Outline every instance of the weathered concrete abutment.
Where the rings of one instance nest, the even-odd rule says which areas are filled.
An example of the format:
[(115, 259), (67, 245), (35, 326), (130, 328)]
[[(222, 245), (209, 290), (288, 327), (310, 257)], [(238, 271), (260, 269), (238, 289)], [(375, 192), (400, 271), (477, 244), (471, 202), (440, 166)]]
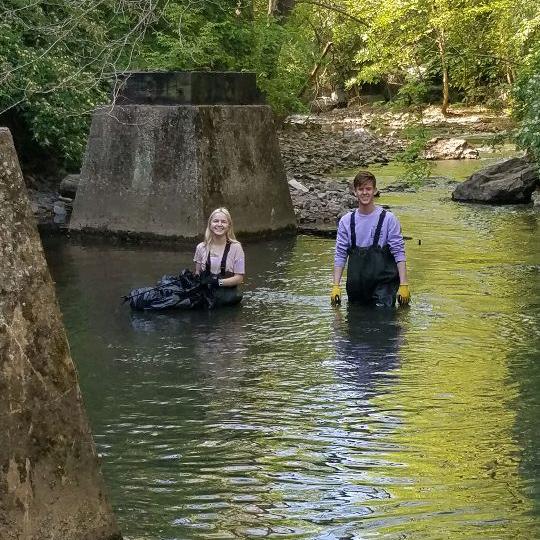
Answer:
[[(119, 105), (98, 109), (94, 115), (70, 226), (72, 230), (98, 231), (170, 237), (193, 238), (204, 231), (209, 213), (218, 206), (227, 206), (233, 215), (237, 232), (255, 234), (295, 229), (295, 218), (278, 144), (272, 114), (269, 106), (258, 104), (230, 104), (241, 97), (244, 101), (252, 98), (252, 92), (235, 90), (228, 93), (218, 85), (212, 94), (209, 90), (224, 74), (207, 74), (202, 86), (193, 72), (185, 87), (172, 86), (173, 90), (153, 85), (147, 93), (137, 84), (118, 97)], [(167, 74), (170, 85), (175, 81), (174, 74)], [(184, 82), (186, 74), (179, 73), (180, 80)], [(205, 99), (213, 104), (198, 104)], [(124, 105), (137, 100), (144, 103)]]
[(91, 434), (82, 403), (76, 372), (71, 357), (52, 281), (48, 271), (10, 133), (6, 128), (0, 128), (0, 438), (0, 539), (5, 540), (109, 540), (121, 538), (114, 516), (104, 494), (104, 487)]

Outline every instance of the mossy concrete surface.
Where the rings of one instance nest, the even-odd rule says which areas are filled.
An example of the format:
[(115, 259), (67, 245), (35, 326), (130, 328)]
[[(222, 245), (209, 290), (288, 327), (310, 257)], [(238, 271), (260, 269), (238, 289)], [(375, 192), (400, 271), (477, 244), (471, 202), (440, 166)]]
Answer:
[(94, 114), (85, 158), (69, 228), (78, 231), (124, 233), (174, 238), (195, 238), (204, 232), (208, 215), (218, 206), (226, 206), (233, 216), (236, 232), (252, 235), (295, 229), (296, 222), (270, 107), (263, 105), (181, 105), (177, 106), (132, 105), (98, 109)]
[(104, 493), (104, 484), (99, 468), (97, 455), (82, 402), (75, 368), (71, 356), (52, 281), (46, 263), (27, 195), (11, 135), (8, 129), (0, 127), (0, 435), (0, 539), (5, 540), (109, 540), (121, 538), (114, 516)]

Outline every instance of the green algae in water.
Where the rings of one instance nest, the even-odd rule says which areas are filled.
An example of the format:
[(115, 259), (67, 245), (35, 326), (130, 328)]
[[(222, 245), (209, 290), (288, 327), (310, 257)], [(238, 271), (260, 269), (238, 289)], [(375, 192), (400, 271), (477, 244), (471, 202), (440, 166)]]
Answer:
[[(446, 177), (462, 181), (466, 179), (477, 171), (487, 167), (505, 159), (518, 155), (515, 145), (507, 144), (492, 152), (480, 150), (480, 159), (442, 160), (432, 160), (433, 167), (430, 176), (435, 176)], [(374, 164), (365, 168), (372, 172), (380, 183), (379, 187), (383, 187), (398, 182), (403, 175), (405, 168), (404, 164), (396, 161), (392, 161), (387, 164)], [(345, 178), (348, 180), (353, 177), (361, 167), (351, 169), (342, 169), (335, 172), (335, 176)]]

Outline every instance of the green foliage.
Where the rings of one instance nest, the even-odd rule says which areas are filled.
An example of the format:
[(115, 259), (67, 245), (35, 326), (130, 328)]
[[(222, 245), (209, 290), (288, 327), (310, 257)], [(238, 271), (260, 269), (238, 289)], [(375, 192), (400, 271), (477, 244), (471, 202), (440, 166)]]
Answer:
[[(144, 20), (151, 20), (152, 12), (141, 14), (137, 5), (126, 2), (121, 4), (110, 0), (95, 2), (88, 0), (62, 0), (34, 2), (27, 0), (0, 0), (0, 114), (10, 111), (23, 121), (33, 139), (51, 153), (60, 156), (67, 167), (77, 167), (83, 151), (91, 112), (97, 105), (106, 101), (108, 92), (108, 76), (128, 66), (144, 28)], [(138, 32), (132, 30), (139, 21), (141, 28)]]
[(143, 54), (148, 64), (155, 68), (174, 70), (217, 70), (252, 71), (256, 73), (259, 87), (276, 112), (282, 114), (304, 108), (297, 95), (305, 80), (310, 68), (311, 46), (304, 33), (294, 26), (282, 26), (262, 12), (241, 13), (238, 9), (238, 1), (217, 0), (213, 2), (201, 2), (195, 5), (177, 1), (169, 3), (160, 30), (156, 36), (156, 42), (148, 44), (149, 51)]
[(540, 163), (540, 71), (533, 75), (527, 80), (521, 82), (516, 91), (516, 96), (520, 101), (521, 126), (517, 135), (517, 140), (522, 147), (527, 149), (536, 160)]
[(429, 86), (427, 82), (422, 80), (408, 80), (399, 90), (397, 96), (397, 101), (407, 106), (424, 104), (427, 102), (429, 93)]
[(244, 68), (254, 46), (256, 37), (250, 20), (235, 13), (236, 2), (229, 0), (218, 0), (214, 2), (203, 2), (193, 3), (180, 1), (168, 3), (154, 41), (148, 44), (148, 51), (145, 55), (146, 61), (149, 65), (166, 69), (236, 70)]
[[(540, 164), (540, 46), (536, 39), (531, 46), (530, 53), (522, 69), (514, 91), (515, 105), (515, 113), (521, 122), (517, 135), (517, 142), (528, 151), (531, 156)], [(538, 33), (538, 27), (536, 27), (536, 33)]]
[(407, 146), (403, 151), (396, 154), (396, 159), (401, 162), (406, 163), (412, 163), (420, 159), (422, 153), (429, 138), (428, 130), (422, 125), (416, 122), (410, 124), (403, 130), (402, 135), (409, 141)]
[[(253, 71), (275, 112), (282, 114), (305, 109), (304, 99), (339, 88), (355, 89), (365, 83), (381, 83), (391, 89), (399, 106), (415, 106), (428, 100), (433, 84), (440, 85), (443, 73), (448, 74), (448, 85), (468, 102), (487, 101), (504, 106), (508, 87), (518, 80), (514, 97), (518, 116), (524, 121), (518, 140), (532, 151), (538, 147), (538, 59), (539, 4), (525, 0), (389, 0), (382, 4), (377, 0), (343, 0), (338, 4), (299, 3), (284, 20), (269, 18), (267, 0), (109, 0), (0, 0), (0, 113), (10, 109), (28, 127), (34, 140), (50, 152), (61, 156), (67, 166), (76, 167), (82, 156), (91, 110), (108, 100), (110, 83), (117, 74), (129, 69), (220, 70)], [(421, 177), (428, 168), (419, 157), (411, 158), (421, 138), (414, 134), (403, 158)], [(310, 73), (317, 64), (316, 75), (310, 80)], [(298, 97), (307, 83), (308, 90)], [(330, 52), (321, 59), (323, 49)]]
[(406, 148), (395, 156), (395, 160), (404, 165), (404, 171), (400, 178), (405, 183), (415, 187), (422, 185), (429, 176), (432, 170), (432, 163), (421, 156), (425, 148), (430, 135), (423, 125), (416, 123), (412, 123), (404, 129), (402, 134), (408, 141)]
[(254, 4), (232, 0), (204, 0), (194, 3), (189, 0), (176, 0), (151, 2), (146, 0), (44, 0), (37, 2), (30, 0), (0, 0), (0, 116), (8, 111), (29, 129), (29, 135), (43, 148), (59, 157), (65, 166), (75, 168), (79, 165), (84, 148), (91, 114), (95, 107), (110, 100), (110, 85), (118, 74), (130, 69), (224, 70), (255, 71), (261, 88), (276, 111), (283, 114), (304, 107), (297, 96), (306, 79), (316, 54), (309, 36), (299, 24), (286, 27), (267, 17), (266, 3)]

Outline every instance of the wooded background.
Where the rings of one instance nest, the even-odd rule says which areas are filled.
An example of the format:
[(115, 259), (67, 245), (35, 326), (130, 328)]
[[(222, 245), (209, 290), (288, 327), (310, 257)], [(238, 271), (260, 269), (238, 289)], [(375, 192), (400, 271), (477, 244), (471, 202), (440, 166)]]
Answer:
[(539, 158), (540, 152), (540, 3), (525, 0), (339, 0), (95, 0), (0, 0), (0, 124), (9, 125), (27, 152), (41, 153), (69, 170), (79, 167), (92, 111), (97, 105), (108, 102), (119, 75), (131, 70), (253, 70), (269, 103), (278, 115), (304, 110), (315, 96), (335, 93), (342, 101), (367, 93), (381, 93), (398, 108), (438, 102), (443, 110), (460, 103), (511, 109), (521, 124), (516, 139)]

